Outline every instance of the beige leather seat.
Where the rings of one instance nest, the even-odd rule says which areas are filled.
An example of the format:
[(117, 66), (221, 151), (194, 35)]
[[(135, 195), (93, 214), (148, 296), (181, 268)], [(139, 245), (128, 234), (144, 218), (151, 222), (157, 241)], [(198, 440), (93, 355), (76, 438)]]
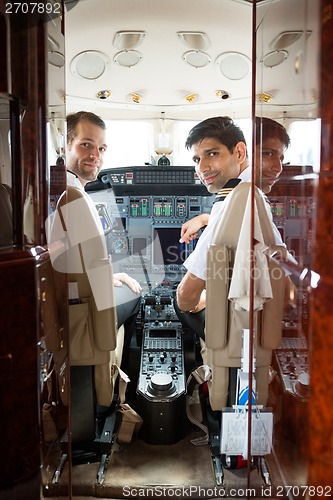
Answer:
[[(250, 223), (251, 217), (250, 197), (251, 183), (240, 183), (225, 200), (226, 205), (222, 218), (217, 224), (207, 258), (207, 286), (205, 343), (202, 343), (202, 356), (204, 361), (212, 370), (212, 380), (208, 383), (210, 403), (213, 410), (220, 410), (227, 406), (229, 387), (229, 369), (241, 367), (242, 329), (250, 329), (250, 313), (251, 305), (249, 290), (250, 285), (249, 276)], [(265, 405), (267, 401), (269, 378), (269, 367), (271, 362), (272, 350), (279, 346), (281, 338), (285, 274), (262, 253), (265, 246), (274, 248), (285, 256), (287, 250), (282, 246), (276, 246), (271, 219), (267, 211), (267, 203), (259, 190), (255, 187), (255, 208), (253, 217), (255, 221), (255, 238), (262, 240), (256, 255), (256, 267), (252, 272), (255, 277), (253, 304), (256, 309), (253, 314), (255, 338), (254, 342), (256, 363), (255, 368), (257, 403)], [(240, 300), (229, 297), (231, 290), (234, 298), (237, 287)], [(257, 273), (259, 262), (261, 266)], [(243, 259), (243, 264), (239, 259)]]
[[(89, 195), (77, 188), (69, 186), (60, 198), (51, 225), (49, 245), (52, 264), (55, 270), (68, 275), (69, 290), (69, 358), (71, 366), (94, 366), (94, 379), (97, 404), (104, 406), (109, 406), (113, 400), (114, 385), (116, 372), (115, 365), (121, 363), (121, 358), (123, 342), (123, 327), (118, 331), (113, 289), (113, 281), (112, 264), (107, 252), (105, 237), (97, 212)], [(63, 294), (67, 295), (67, 290), (62, 290)]]

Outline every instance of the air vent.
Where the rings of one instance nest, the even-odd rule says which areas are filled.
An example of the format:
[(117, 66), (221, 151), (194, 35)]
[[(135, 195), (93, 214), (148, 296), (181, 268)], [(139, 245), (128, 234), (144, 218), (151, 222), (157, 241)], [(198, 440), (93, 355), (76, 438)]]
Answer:
[(303, 34), (307, 37), (312, 33), (311, 31), (295, 30), (291, 31), (287, 31), (279, 33), (272, 41), (270, 45), (272, 49), (279, 50), (285, 49), (300, 39)]

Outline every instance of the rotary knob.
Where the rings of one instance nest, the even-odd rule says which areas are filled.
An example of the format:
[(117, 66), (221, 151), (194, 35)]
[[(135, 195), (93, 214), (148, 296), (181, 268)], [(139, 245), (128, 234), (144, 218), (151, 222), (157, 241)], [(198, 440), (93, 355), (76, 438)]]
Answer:
[(163, 393), (163, 394), (168, 393), (172, 390), (173, 381), (172, 376), (166, 373), (157, 373), (152, 376), (152, 377), (150, 382), (152, 390), (156, 393), (160, 394)]

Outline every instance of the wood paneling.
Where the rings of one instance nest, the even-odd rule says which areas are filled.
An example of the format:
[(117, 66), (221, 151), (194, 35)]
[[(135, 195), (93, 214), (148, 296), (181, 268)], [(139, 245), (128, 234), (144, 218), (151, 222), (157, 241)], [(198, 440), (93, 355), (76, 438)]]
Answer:
[[(29, 481), (39, 475), (40, 463), (39, 395), (38, 388), (39, 375), (38, 370), (39, 361), (38, 343), (38, 315), (37, 294), (31, 292), (37, 289), (35, 278), (35, 269), (37, 262), (30, 251), (13, 251), (9, 253), (0, 252), (0, 312), (1, 324), (0, 347), (0, 365), (1, 369), (0, 386), (0, 425), (2, 436), (1, 442), (0, 467), (1, 472), (0, 488), (12, 487), (25, 481)], [(38, 498), (38, 491), (34, 490), (35, 496), (29, 498)]]
[(331, 403), (333, 396), (333, 365), (332, 361), (333, 345), (333, 310), (332, 305), (333, 283), (333, 219), (332, 215), (333, 199), (333, 81), (332, 64), (333, 42), (333, 0), (322, 0), (321, 9), (321, 77), (320, 102), (322, 125), (321, 154), (321, 165), (317, 196), (317, 217), (316, 232), (314, 240), (314, 253), (313, 268), (321, 277), (318, 288), (313, 289), (310, 315), (311, 325), (311, 354), (310, 358), (311, 380), (311, 394), (309, 408), (309, 473), (308, 484), (316, 486), (333, 486), (333, 408)]

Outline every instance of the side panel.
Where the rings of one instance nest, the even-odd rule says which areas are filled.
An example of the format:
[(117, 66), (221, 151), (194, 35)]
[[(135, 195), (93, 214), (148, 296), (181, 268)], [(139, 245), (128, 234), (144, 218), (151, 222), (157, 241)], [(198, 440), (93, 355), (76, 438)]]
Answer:
[(0, 255), (0, 310), (1, 324), (0, 347), (0, 403), (1, 411), (0, 416), (2, 439), (0, 459), (0, 489), (14, 488), (18, 494), (22, 484), (22, 495), (26, 498), (38, 498), (39, 493), (40, 467), (40, 427), (38, 379), (38, 357), (37, 334), (38, 330), (37, 317), (37, 294), (30, 292), (36, 289), (36, 262), (29, 252), (17, 252)]
[(310, 468), (308, 484), (320, 487), (326, 486), (331, 488), (333, 476), (333, 461), (332, 456), (333, 444), (332, 421), (332, 406), (330, 402), (332, 393), (333, 367), (332, 363), (333, 341), (332, 333), (333, 329), (332, 296), (333, 286), (333, 227), (332, 223), (333, 183), (332, 177), (333, 167), (332, 153), (333, 149), (333, 136), (332, 132), (333, 118), (333, 83), (332, 70), (329, 63), (333, 48), (333, 5), (332, 0), (322, 0), (321, 5), (321, 87), (320, 95), (322, 124), (321, 154), (322, 157), (317, 196), (318, 204), (316, 238), (314, 244), (314, 258), (313, 269), (321, 275), (318, 288), (313, 290), (311, 313), (312, 347), (311, 360), (311, 393), (309, 409), (309, 446)]

